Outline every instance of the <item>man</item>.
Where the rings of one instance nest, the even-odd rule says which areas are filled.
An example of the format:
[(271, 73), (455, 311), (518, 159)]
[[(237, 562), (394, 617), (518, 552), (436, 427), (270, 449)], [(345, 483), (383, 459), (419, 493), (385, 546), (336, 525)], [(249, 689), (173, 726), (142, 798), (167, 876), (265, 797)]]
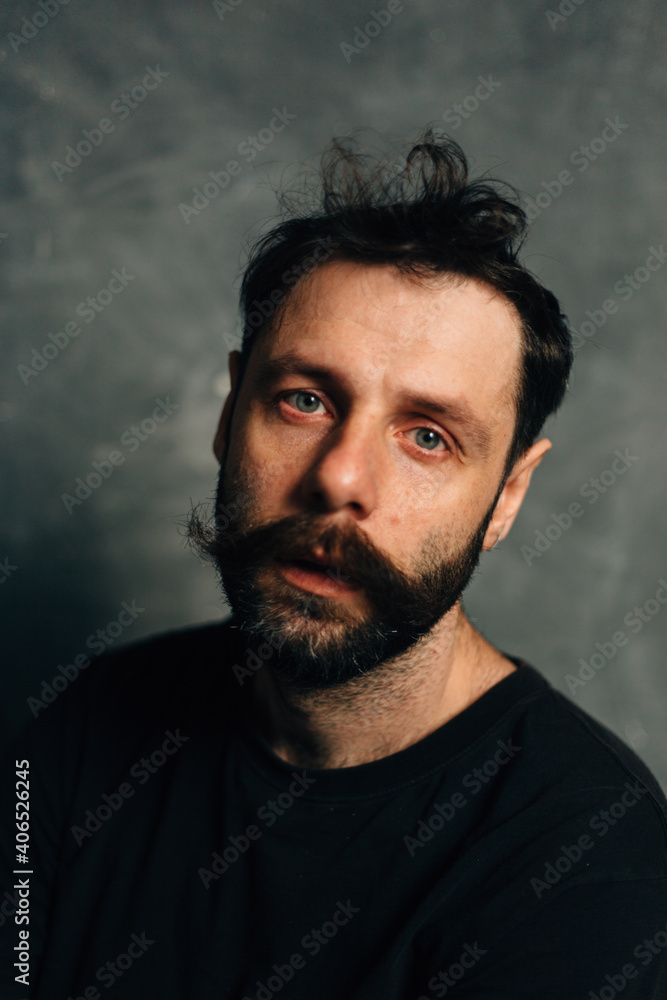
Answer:
[[(22, 736), (5, 787), (21, 769), (30, 781), (30, 875), (7, 895), (3, 914), (21, 916), (25, 891), (31, 890), (30, 944), (16, 935), (29, 927), (6, 920), (6, 943), (5, 998), (26, 996), (20, 960), (28, 966), (36, 997), (176, 998), (410, 1000), (454, 995), (461, 1000), (570, 1000), (667, 997), (667, 804), (652, 776), (629, 748), (553, 689), (532, 667), (493, 648), (469, 623), (459, 601), (482, 553), (506, 537), (549, 442), (538, 437), (544, 421), (563, 398), (572, 357), (567, 326), (556, 301), (516, 259), (526, 221), (519, 207), (491, 183), (469, 182), (464, 154), (453, 142), (426, 133), (396, 175), (336, 143), (324, 163), (321, 206), (283, 221), (253, 250), (243, 283), (244, 345), (229, 355), (231, 384), (214, 443), (220, 474), (213, 524), (193, 511), (188, 537), (217, 567), (233, 616), (221, 624), (173, 633), (101, 658)], [(7, 866), (20, 866), (11, 829)]]

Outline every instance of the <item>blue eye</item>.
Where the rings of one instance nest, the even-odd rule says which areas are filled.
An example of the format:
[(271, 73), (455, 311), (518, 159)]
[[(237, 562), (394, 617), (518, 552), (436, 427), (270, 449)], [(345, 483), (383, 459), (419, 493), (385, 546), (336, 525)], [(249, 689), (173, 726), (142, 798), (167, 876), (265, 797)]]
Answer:
[(295, 408), (301, 412), (311, 414), (316, 412), (318, 405), (323, 405), (321, 400), (315, 395), (311, 393), (302, 391), (297, 391), (291, 393), (284, 397), (287, 401), (292, 397), (300, 398), (305, 401), (304, 405), (295, 404)]
[(414, 428), (418, 437), (422, 437), (420, 441), (419, 438), (416, 443), (425, 450), (441, 450), (436, 448), (439, 442), (445, 447), (445, 443), (442, 437), (438, 433), (431, 429), (426, 427)]

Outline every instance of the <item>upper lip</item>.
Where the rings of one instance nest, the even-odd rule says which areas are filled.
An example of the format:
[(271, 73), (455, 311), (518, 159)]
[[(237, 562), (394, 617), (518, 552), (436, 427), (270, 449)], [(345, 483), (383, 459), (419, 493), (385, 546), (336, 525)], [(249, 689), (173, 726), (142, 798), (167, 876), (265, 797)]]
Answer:
[(337, 576), (341, 581), (345, 581), (351, 584), (355, 582), (352, 576), (344, 572), (342, 565), (324, 555), (317, 554), (312, 551), (294, 552), (282, 562), (289, 562), (298, 561), (312, 564), (327, 570), (331, 570), (331, 575)]
[(351, 576), (344, 576), (342, 563), (334, 561), (325, 555), (318, 554), (311, 550), (292, 553), (286, 561), (300, 561), (310, 563), (325, 569), (330, 569), (347, 579), (351, 579)]

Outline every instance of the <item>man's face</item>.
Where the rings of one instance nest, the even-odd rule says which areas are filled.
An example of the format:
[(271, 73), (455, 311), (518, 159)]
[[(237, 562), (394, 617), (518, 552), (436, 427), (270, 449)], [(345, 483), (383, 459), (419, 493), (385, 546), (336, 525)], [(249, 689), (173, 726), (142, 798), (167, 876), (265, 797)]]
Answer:
[(404, 653), (424, 639), (456, 604), (476, 565), (481, 548), (496, 541), (484, 538), (498, 495), (516, 418), (512, 392), (519, 371), (521, 343), (518, 319), (507, 301), (479, 282), (446, 279), (425, 283), (402, 275), (392, 267), (333, 262), (320, 267), (290, 300), (278, 329), (255, 343), (238, 392), (231, 427), (222, 421), (215, 447), (222, 464), (217, 497), (218, 531), (211, 547), (228, 600), (245, 635), (278, 648), (269, 663), (281, 677), (302, 689), (325, 688), (347, 682)]

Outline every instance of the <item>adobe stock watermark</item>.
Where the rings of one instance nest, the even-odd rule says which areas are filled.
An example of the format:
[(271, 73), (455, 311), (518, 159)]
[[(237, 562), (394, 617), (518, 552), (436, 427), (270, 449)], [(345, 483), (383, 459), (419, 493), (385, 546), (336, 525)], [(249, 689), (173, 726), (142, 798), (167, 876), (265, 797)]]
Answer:
[[(63, 329), (47, 335), (48, 341), (40, 349), (32, 348), (32, 360), (28, 365), (21, 364), (17, 366), (17, 371), (24, 385), (28, 384), (31, 378), (39, 375), (63, 351), (68, 347), (72, 340), (82, 332), (82, 325), (72, 320), (64, 324)], [(78, 304), (74, 313), (81, 318), (86, 325), (90, 325), (137, 276), (127, 273), (127, 269), (123, 267), (119, 270), (115, 268), (111, 270), (111, 277), (107, 285)]]
[(549, 10), (545, 11), (545, 16), (552, 30), (555, 31), (559, 23), (565, 22), (586, 0), (562, 0), (558, 7), (558, 11)]
[[(71, 827), (72, 836), (79, 847), (101, 829), (102, 825), (110, 820), (136, 792), (136, 788), (130, 780), (121, 783), (115, 791), (102, 793), (100, 802), (94, 810), (89, 808), (85, 812), (82, 826), (75, 825)], [(160, 746), (147, 757), (143, 757), (130, 767), (129, 775), (134, 778), (139, 786), (146, 784), (189, 739), (188, 735), (183, 735), (177, 727), (175, 732), (166, 729), (165, 738)]]
[[(314, 247), (312, 251), (282, 273), (281, 278), (282, 287), (276, 287), (269, 293), (266, 299), (253, 301), (245, 318), (245, 328), (246, 336), (251, 335), (261, 329), (274, 314), (277, 309), (284, 304), (288, 297), (289, 291), (303, 276), (311, 273), (330, 258), (340, 244), (330, 236), (326, 236)], [(223, 338), (229, 350), (239, 350), (243, 339), (228, 332), (223, 332)]]
[(45, 26), (59, 13), (61, 6), (66, 6), (71, 0), (37, 0), (37, 6), (39, 10), (35, 11), (30, 17), (25, 16), (22, 21), (20, 33), (8, 32), (7, 38), (14, 53), (18, 53), (23, 45), (27, 45), (39, 32)]
[[(638, 968), (633, 962), (626, 962), (618, 972), (605, 975), (605, 983), (596, 991), (590, 990), (586, 1000), (615, 1000), (630, 982), (636, 979), (640, 973)], [(633, 956), (645, 967), (651, 964), (656, 956), (660, 955), (667, 946), (667, 928), (661, 928), (650, 938), (646, 938), (633, 949)]]
[[(303, 936), (300, 943), (302, 948), (309, 956), (314, 957), (346, 926), (354, 916), (360, 912), (360, 908), (353, 905), (349, 897), (346, 902), (336, 901), (336, 908), (331, 917), (318, 928), (313, 928)], [(281, 991), (286, 983), (290, 982), (296, 973), (304, 968), (307, 960), (301, 952), (295, 952), (284, 964), (274, 963), (271, 973), (265, 981), (257, 979), (253, 998), (245, 995), (241, 1000), (272, 1000), (275, 995)]]
[(346, 42), (339, 42), (340, 50), (346, 62), (350, 65), (353, 55), (361, 53), (370, 44), (371, 40), (379, 35), (383, 29), (389, 25), (393, 18), (404, 10), (402, 0), (389, 0), (386, 7), (378, 11), (369, 10), (369, 20), (362, 28), (355, 26), (353, 38), (353, 44)]
[(447, 109), (442, 116), (443, 120), (454, 130), (458, 129), (462, 124), (466, 120), (479, 108), (481, 103), (485, 101), (501, 87), (501, 81), (495, 81), (490, 74), (488, 77), (478, 76), (478, 86), (460, 102)]
[[(642, 966), (646, 967), (652, 963), (655, 957), (661, 954), (667, 947), (667, 926), (658, 929), (652, 937), (643, 939), (633, 950), (633, 956), (638, 959)], [(599, 1000), (614, 1000), (611, 996), (603, 996), (601, 991), (599, 994)], [(635, 977), (625, 974), (628, 979)]]
[[(81, 130), (83, 138), (74, 146), (68, 145), (65, 149), (64, 162), (53, 161), (50, 166), (60, 183), (66, 175), (72, 173), (93, 150), (101, 145), (107, 135), (115, 131), (117, 125), (110, 117), (103, 117), (94, 128)], [(146, 74), (140, 83), (132, 87), (129, 93), (125, 92), (111, 102), (110, 111), (119, 121), (123, 121), (145, 100), (149, 93), (157, 88), (170, 73), (169, 71), (161, 71), (159, 64), (154, 68), (146, 66)]]
[[(227, 162), (224, 169), (207, 173), (210, 179), (200, 187), (192, 188), (193, 196), (191, 204), (181, 202), (177, 207), (185, 225), (189, 225), (192, 216), (197, 216), (223, 191), (228, 187), (233, 177), (239, 175), (244, 168), (238, 160), (233, 159)], [(273, 116), (266, 127), (261, 129), (254, 135), (250, 135), (237, 146), (237, 151), (249, 164), (273, 141), (277, 134), (283, 131), (298, 115), (288, 112), (287, 107), (283, 106), (282, 110), (273, 107)]]
[[(59, 664), (56, 673), (50, 682), (43, 681), (39, 697), (29, 696), (26, 702), (34, 717), (38, 716), (39, 712), (53, 703), (64, 690), (78, 677), (80, 672), (90, 665), (91, 659), (88, 654), (83, 652), (76, 655), (71, 663)], [(145, 608), (137, 607), (136, 598), (130, 602), (122, 601), (119, 615), (102, 629), (98, 629), (87, 637), (85, 645), (95, 656), (101, 654), (119, 638), (126, 629), (133, 624)]]
[[(148, 938), (145, 931), (140, 935), (134, 932), (130, 935), (129, 943), (124, 951), (98, 968), (95, 974), (96, 981), (108, 989), (129, 970), (136, 961), (143, 956), (150, 946), (154, 944), (155, 940)], [(81, 995), (76, 997), (69, 996), (66, 1000), (101, 1000), (102, 996), (96, 985), (92, 984), (81, 991)]]
[(13, 885), (11, 886), (17, 890), (12, 894), (7, 889), (3, 893), (2, 901), (0, 904), (0, 928), (2, 928), (8, 919), (13, 918), (18, 912), (20, 900), (18, 888)]
[(9, 557), (5, 557), (0, 563), (0, 584), (5, 583), (14, 572), (18, 570), (18, 566), (10, 563)]
[[(260, 839), (264, 831), (255, 823), (247, 825), (243, 833), (228, 836), (226, 846), (220, 851), (213, 852), (209, 868), (201, 866), (197, 872), (205, 889), (209, 888), (212, 881), (217, 881), (244, 854), (250, 849), (252, 843)], [(292, 780), (287, 790), (278, 794), (275, 799), (268, 800), (257, 811), (256, 816), (268, 830), (317, 780), (309, 776), (304, 768), (300, 775), (297, 771), (292, 772)]]
[[(579, 502), (573, 502), (568, 505), (566, 512), (552, 514), (549, 523), (542, 529), (536, 529), (533, 545), (521, 545), (521, 552), (528, 566), (543, 556), (562, 535), (571, 527), (575, 520), (583, 516), (585, 509)], [(587, 499), (589, 505), (594, 505), (639, 458), (631, 453), (627, 447), (622, 453), (618, 448), (614, 453), (615, 457), (609, 468), (605, 469), (596, 476), (589, 479), (580, 487), (579, 495)]]
[(272, 657), (274, 653), (279, 647), (277, 642), (267, 640), (258, 647), (256, 651), (249, 647), (245, 649), (246, 657), (246, 665), (244, 666), (235, 663), (232, 668), (234, 674), (240, 686), (244, 684), (246, 679), (253, 676)]
[(213, 0), (213, 9), (215, 10), (220, 21), (224, 21), (225, 15), (231, 13), (245, 1), (243, 0), (225, 0)]
[(441, 970), (428, 981), (427, 988), (432, 993), (431, 997), (422, 993), (416, 1000), (432, 1000), (432, 995), (439, 998), (446, 996), (447, 991), (463, 979), (468, 971), (487, 953), (487, 949), (481, 948), (476, 940), (473, 944), (465, 944), (457, 962), (452, 963), (446, 970)]
[[(427, 820), (418, 820), (415, 836), (405, 835), (403, 840), (411, 857), (415, 856), (416, 851), (432, 840), (435, 834), (444, 828), (446, 822), (451, 821), (459, 810), (467, 806), (468, 798), (460, 791), (456, 791), (444, 802), (435, 804)], [(509, 743), (501, 740), (496, 741), (498, 748), (492, 757), (465, 775), (461, 783), (464, 788), (469, 791), (471, 796), (477, 795), (499, 772), (522, 748), (514, 745), (510, 739)]]
[[(631, 275), (627, 273), (613, 285), (613, 291), (625, 302), (629, 301), (651, 278), (654, 273), (661, 269), (667, 260), (663, 244), (658, 247), (650, 246), (648, 255), (643, 264), (637, 267)], [(608, 317), (618, 311), (620, 303), (612, 298), (604, 300), (599, 309), (591, 310), (586, 310), (587, 319), (573, 333), (572, 343), (575, 351), (582, 347), (606, 322)]]
[[(65, 493), (61, 494), (61, 500), (70, 516), (76, 507), (80, 506), (112, 475), (116, 468), (125, 463), (127, 455), (117, 449), (112, 449), (106, 458), (101, 461), (94, 460), (91, 464), (92, 471), (85, 475), (85, 480), (80, 476), (75, 479), (74, 494)], [(120, 445), (130, 453), (136, 451), (142, 443), (155, 433), (160, 424), (164, 423), (174, 412), (180, 408), (180, 404), (173, 403), (168, 395), (165, 400), (158, 398), (154, 400), (156, 404), (151, 416), (144, 418), (139, 424), (133, 425), (120, 436)]]
[[(583, 657), (579, 659), (580, 668), (576, 676), (568, 673), (564, 677), (571, 695), (575, 694), (598, 674), (616, 654), (617, 650), (628, 644), (629, 636), (624, 630), (619, 629), (613, 633), (608, 641), (595, 643), (596, 650), (587, 661)], [(667, 602), (667, 581), (662, 577), (658, 582), (658, 587), (653, 597), (648, 598), (641, 606), (636, 606), (624, 616), (623, 623), (632, 634), (637, 634), (659, 613)]]
[[(628, 128), (628, 124), (621, 122), (618, 115), (614, 119), (607, 117), (600, 135), (594, 138), (587, 145), (583, 144), (569, 154), (569, 162), (578, 168), (578, 172), (582, 173), (617, 140), (624, 130)], [(544, 189), (533, 196), (523, 196), (526, 203), (526, 214), (529, 220), (533, 221), (547, 208), (562, 195), (563, 191), (575, 181), (575, 177), (568, 169), (559, 172), (555, 179), (542, 181), (540, 186)]]
[(606, 809), (601, 809), (592, 816), (588, 825), (590, 830), (597, 835), (597, 841), (588, 833), (581, 834), (573, 845), (562, 844), (560, 848), (561, 854), (554, 860), (546, 863), (541, 877), (530, 878), (530, 884), (538, 899), (560, 882), (564, 875), (568, 874), (596, 845), (598, 841), (607, 835), (626, 815), (649, 790), (638, 781), (632, 783), (628, 781), (624, 783), (625, 792)]

